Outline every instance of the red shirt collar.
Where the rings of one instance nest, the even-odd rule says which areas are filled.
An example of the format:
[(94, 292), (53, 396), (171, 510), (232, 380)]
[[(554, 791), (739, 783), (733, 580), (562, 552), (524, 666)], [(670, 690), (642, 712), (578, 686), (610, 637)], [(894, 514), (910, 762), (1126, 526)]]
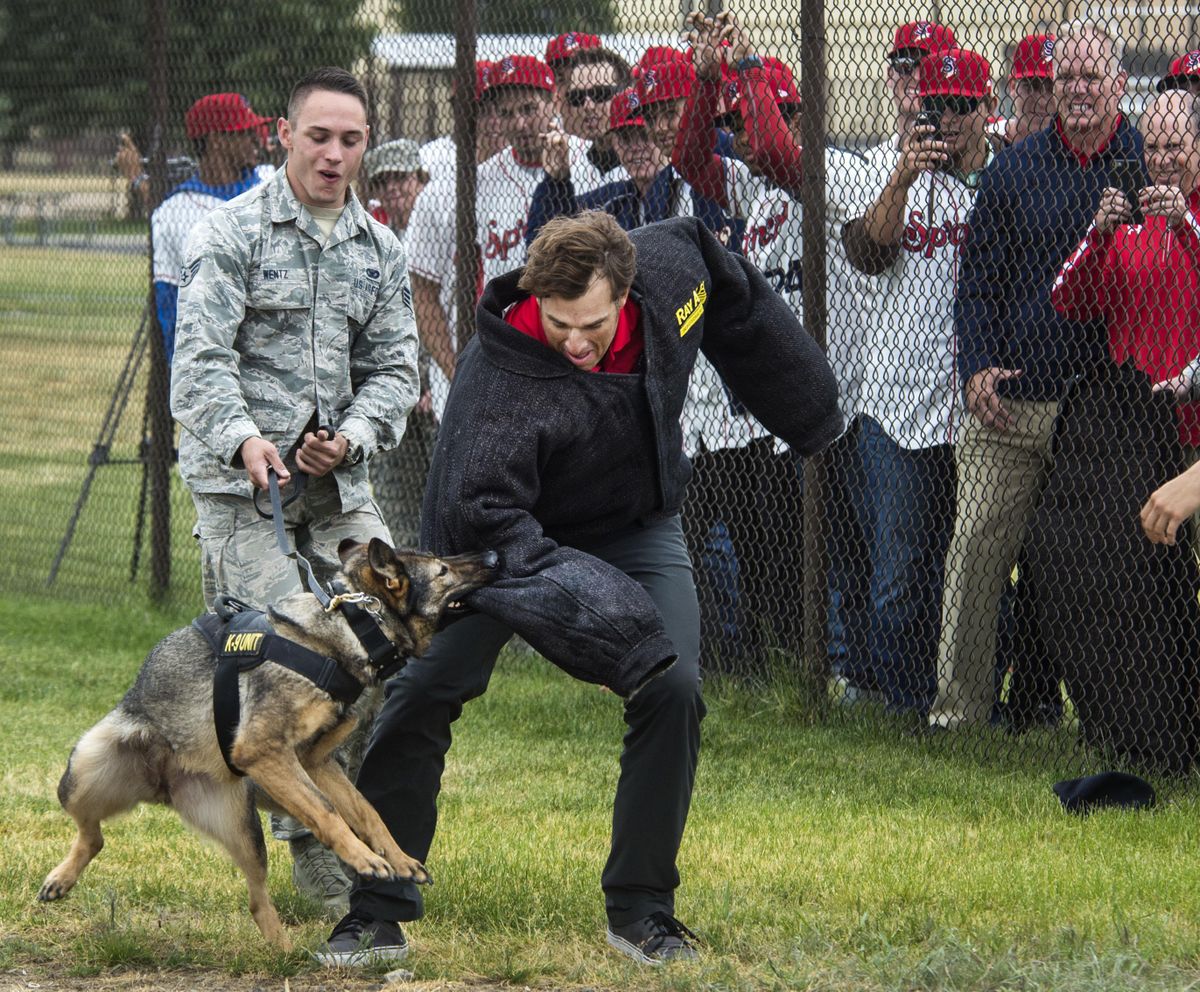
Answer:
[(1123, 121), (1123, 115), (1119, 114), (1112, 130), (1095, 152), (1089, 155), (1081, 151), (1071, 143), (1066, 134), (1059, 116), (1055, 115), (1054, 124), (1055, 130), (1064, 146), (1083, 168), (1087, 168), (1089, 164), (1104, 152), (1113, 141)]
[[(643, 335), (640, 326), (640, 307), (630, 296), (619, 313), (617, 327), (612, 343), (598, 365), (589, 371), (613, 373), (630, 373), (635, 372), (643, 350)], [(511, 306), (505, 316), (507, 322), (521, 332), (549, 347), (549, 343), (542, 325), (539, 306), (536, 297), (531, 296)]]

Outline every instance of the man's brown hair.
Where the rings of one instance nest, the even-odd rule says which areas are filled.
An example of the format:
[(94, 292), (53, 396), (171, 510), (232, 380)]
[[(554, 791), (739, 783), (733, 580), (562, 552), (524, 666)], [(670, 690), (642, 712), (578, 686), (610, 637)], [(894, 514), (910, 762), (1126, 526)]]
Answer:
[(585, 294), (596, 278), (608, 278), (615, 301), (624, 295), (631, 286), (636, 269), (636, 249), (626, 233), (608, 213), (592, 210), (573, 216), (560, 216), (546, 222), (529, 248), (526, 265), (518, 284), (519, 288), (537, 297), (559, 297), (565, 299), (577, 299)]

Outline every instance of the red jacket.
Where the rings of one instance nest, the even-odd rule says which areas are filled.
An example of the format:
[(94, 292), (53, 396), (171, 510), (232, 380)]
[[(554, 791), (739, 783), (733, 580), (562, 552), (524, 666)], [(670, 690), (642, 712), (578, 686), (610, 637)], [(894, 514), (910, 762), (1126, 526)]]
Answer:
[[(1200, 352), (1200, 189), (1189, 195), (1190, 214), (1180, 226), (1170, 227), (1162, 216), (1148, 216), (1143, 225), (1121, 225), (1105, 235), (1092, 228), (1059, 273), (1051, 294), (1053, 308), (1068, 318), (1082, 321), (1103, 317), (1108, 327), (1110, 356), (1119, 364), (1130, 358), (1156, 382), (1179, 374)], [(1187, 446), (1200, 446), (1200, 403), (1191, 402), (1178, 406), (1181, 441)]]

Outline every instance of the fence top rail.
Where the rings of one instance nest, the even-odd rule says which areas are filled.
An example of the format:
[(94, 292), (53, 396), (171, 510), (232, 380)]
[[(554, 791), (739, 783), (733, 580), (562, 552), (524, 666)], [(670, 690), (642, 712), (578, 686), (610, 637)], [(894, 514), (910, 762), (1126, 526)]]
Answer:
[[(426, 34), (410, 34), (387, 33), (377, 36), (372, 47), (373, 54), (394, 68), (425, 69), (450, 69), (454, 66), (455, 36), (448, 33)], [(476, 40), (477, 59), (496, 61), (507, 55), (532, 55), (543, 59), (549, 34), (479, 34)], [(631, 63), (635, 63), (649, 47), (662, 45), (684, 47), (678, 32), (642, 32), (638, 33), (611, 33), (600, 36), (604, 45)]]

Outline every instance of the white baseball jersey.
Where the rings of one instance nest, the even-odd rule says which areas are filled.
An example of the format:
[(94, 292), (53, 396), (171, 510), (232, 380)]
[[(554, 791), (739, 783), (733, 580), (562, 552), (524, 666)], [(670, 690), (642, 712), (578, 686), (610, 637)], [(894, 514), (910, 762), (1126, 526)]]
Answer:
[[(452, 171), (448, 178), (432, 181), (419, 194), (410, 219), (406, 249), (410, 273), (439, 284), (439, 303), (447, 316), (452, 346), (456, 347), (455, 332), (456, 310), (454, 300), (456, 245), (455, 219), (456, 213), (456, 197), (454, 176)], [(449, 381), (436, 361), (430, 364), (429, 381), (434, 412), (440, 420), (448, 395)]]
[(168, 197), (153, 213), (151, 219), (153, 247), (153, 277), (156, 281), (178, 286), (182, 269), (187, 239), (194, 226), (210, 212), (227, 201), (219, 197), (196, 190), (185, 190)]
[[(879, 292), (880, 282), (850, 267), (841, 235), (845, 223), (863, 215), (888, 175), (859, 155), (832, 148), (825, 151), (826, 187), (826, 215), (827, 355), (839, 384), (839, 404), (848, 425), (859, 411), (859, 395), (865, 370), (872, 359), (863, 345), (869, 330), (867, 323), (871, 298)], [(767, 278), (803, 321), (802, 278), (803, 237), (801, 204), (778, 187), (762, 191), (751, 205), (743, 238), (743, 253)]]
[(480, 165), (477, 174), (477, 224), (484, 283), (524, 264), (526, 254), (525, 237), (533, 193), (544, 174), (540, 166), (526, 166), (517, 161), (514, 150), (509, 146)]
[(419, 147), (419, 155), (423, 168), (429, 173), (431, 182), (440, 180), (453, 182), (456, 174), (456, 146), (453, 138), (447, 135), (432, 140)]
[[(906, 222), (896, 263), (878, 278), (878, 291), (872, 298), (869, 349), (873, 359), (860, 392), (861, 411), (876, 420), (896, 443), (907, 449), (919, 449), (952, 443), (960, 395), (955, 374), (955, 344), (953, 308), (957, 282), (960, 246), (966, 237), (976, 189), (944, 172), (923, 172), (910, 188), (905, 207)], [(891, 151), (892, 167), (899, 152)]]
[[(477, 170), (476, 221), (481, 264), (481, 277), (484, 282), (524, 264), (526, 255), (525, 232), (533, 192), (543, 175), (541, 168), (524, 166), (517, 162), (510, 147), (480, 165)], [(439, 300), (447, 316), (453, 337), (455, 318), (454, 298), (456, 246), (456, 187), (453, 174), (449, 177), (430, 183), (418, 198), (409, 226), (409, 267), (411, 272), (440, 284)], [(429, 377), (435, 412), (440, 418), (448, 393), (449, 383), (435, 362)]]

